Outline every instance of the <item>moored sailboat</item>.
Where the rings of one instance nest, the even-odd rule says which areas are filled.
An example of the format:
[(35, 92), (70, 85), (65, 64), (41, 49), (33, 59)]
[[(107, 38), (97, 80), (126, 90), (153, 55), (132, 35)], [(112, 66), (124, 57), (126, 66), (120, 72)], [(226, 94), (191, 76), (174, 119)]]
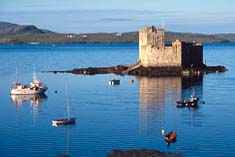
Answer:
[(61, 119), (52, 120), (52, 126), (64, 125), (68, 125), (75, 124), (76, 122), (76, 118), (74, 117), (70, 117), (70, 112), (69, 101), (67, 91), (67, 87), (66, 89), (66, 100), (67, 114), (67, 118)]

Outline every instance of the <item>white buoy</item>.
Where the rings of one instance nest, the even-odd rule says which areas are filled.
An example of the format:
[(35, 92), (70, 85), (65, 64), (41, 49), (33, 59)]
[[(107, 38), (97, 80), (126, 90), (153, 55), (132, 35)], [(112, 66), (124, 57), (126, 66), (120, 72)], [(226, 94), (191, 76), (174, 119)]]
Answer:
[(160, 131), (162, 132), (162, 136), (163, 135), (165, 134), (165, 130)]

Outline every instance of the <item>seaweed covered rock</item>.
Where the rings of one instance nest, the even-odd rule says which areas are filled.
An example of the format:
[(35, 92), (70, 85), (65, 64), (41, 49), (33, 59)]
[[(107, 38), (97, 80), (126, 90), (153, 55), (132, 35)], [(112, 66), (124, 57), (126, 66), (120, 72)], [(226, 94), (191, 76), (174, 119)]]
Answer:
[(114, 150), (113, 149), (112, 154), (108, 155), (108, 157), (182, 157), (183, 155), (184, 154), (174, 153), (167, 153), (156, 150), (142, 149), (138, 149), (140, 150), (129, 150), (125, 151), (119, 150)]

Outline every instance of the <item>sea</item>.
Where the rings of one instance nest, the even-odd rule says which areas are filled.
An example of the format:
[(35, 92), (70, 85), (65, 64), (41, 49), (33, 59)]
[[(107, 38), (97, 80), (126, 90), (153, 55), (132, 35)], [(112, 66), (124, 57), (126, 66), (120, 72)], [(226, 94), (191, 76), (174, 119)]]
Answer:
[[(129, 150), (144, 149), (158, 150), (164, 152), (173, 152), (189, 156), (203, 156), (210, 157), (235, 156), (235, 82), (235, 43), (204, 43), (204, 57), (203, 62), (209, 65), (224, 65), (229, 71), (221, 73), (206, 74), (202, 77), (191, 78), (171, 77), (158, 77), (154, 78), (131, 76), (121, 76), (112, 74), (86, 75), (78, 75), (67, 73), (44, 73), (40, 71), (55, 70), (70, 70), (74, 68), (109, 66), (134, 63), (138, 60), (138, 44), (86, 44), (36, 45), (0, 45), (0, 113), (1, 117), (0, 128), (0, 156), (13, 157), (29, 157), (55, 156), (104, 157), (111, 154), (113, 150), (120, 150), (125, 151)], [(35, 65), (38, 79), (45, 83), (48, 87), (45, 95), (35, 96), (10, 96), (11, 83), (17, 79), (25, 85), (31, 82)], [(67, 87), (69, 102), (70, 116), (77, 118), (76, 125), (52, 127), (52, 119), (67, 118), (66, 96), (65, 87)], [(176, 108), (175, 102), (190, 97), (193, 90), (199, 98), (199, 108)], [(162, 134), (163, 129), (166, 133), (174, 130), (177, 134), (176, 142), (167, 145)], [(120, 85), (111, 86), (107, 83), (113, 78), (120, 79)], [(134, 80), (133, 84), (129, 80)], [(16, 68), (18, 72), (16, 77)]]

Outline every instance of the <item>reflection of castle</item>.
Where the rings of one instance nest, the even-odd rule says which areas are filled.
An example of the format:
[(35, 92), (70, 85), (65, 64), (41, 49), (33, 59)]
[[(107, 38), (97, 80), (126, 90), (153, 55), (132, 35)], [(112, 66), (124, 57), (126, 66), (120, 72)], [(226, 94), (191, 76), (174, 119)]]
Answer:
[[(141, 77), (137, 77), (137, 79), (139, 83), (139, 111), (140, 125), (141, 129), (148, 129), (152, 127), (152, 125), (157, 126), (155, 125), (159, 125), (160, 128), (164, 122), (165, 116), (165, 110), (169, 107), (175, 107), (175, 102), (180, 100), (184, 98), (188, 98), (190, 95), (192, 91), (192, 87), (194, 88), (196, 95), (200, 97), (201, 100), (202, 98), (202, 77), (200, 78), (194, 78), (194, 80), (189, 79), (191, 78), (173, 77), (163, 77), (155, 78)], [(150, 124), (153, 122), (154, 120), (154, 124)]]
[[(139, 84), (140, 102), (140, 109), (149, 109), (147, 108), (154, 109), (158, 109), (162, 108), (162, 104), (163, 106), (166, 101), (173, 101), (179, 100), (181, 92), (181, 77), (170, 77), (158, 78), (138, 77)], [(169, 95), (172, 95), (172, 97), (169, 97)]]

